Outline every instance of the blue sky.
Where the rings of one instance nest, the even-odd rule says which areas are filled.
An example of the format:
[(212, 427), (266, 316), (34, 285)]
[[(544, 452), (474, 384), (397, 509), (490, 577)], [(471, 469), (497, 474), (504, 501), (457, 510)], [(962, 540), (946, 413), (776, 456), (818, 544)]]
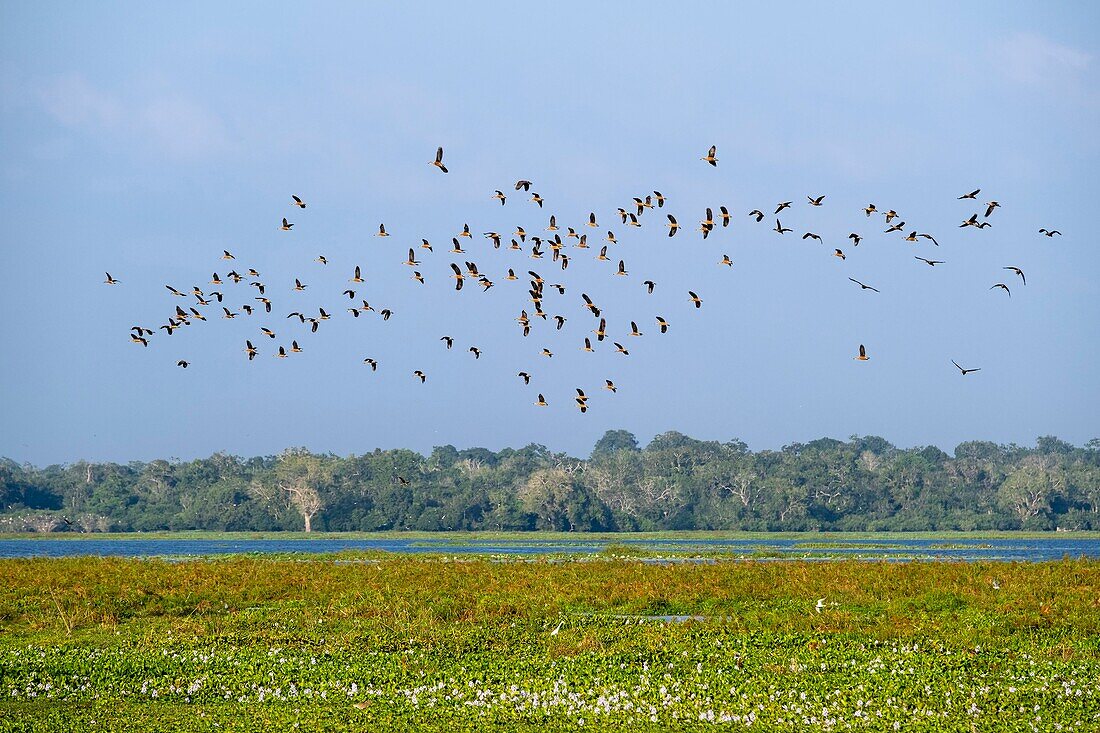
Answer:
[[(275, 453), (290, 445), (345, 454), (395, 447), (544, 445), (584, 456), (605, 429), (628, 428), (644, 441), (666, 429), (765, 449), (824, 436), (877, 433), (900, 445), (953, 446), (967, 438), (1026, 443), (1050, 433), (1080, 444), (1100, 434), (1100, 265), (1094, 223), (1100, 165), (1100, 11), (1090, 4), (925, 4), (895, 8), (874, 4), (761, 6), (561, 3), (535, 8), (493, 3), (478, 10), (437, 7), (197, 3), (179, 6), (135, 4), (4, 4), (0, 14), (0, 188), (4, 221), (0, 263), (0, 455), (33, 462)], [(127, 341), (131, 324), (159, 326), (176, 303), (163, 286), (206, 289), (224, 248), (259, 270), (275, 305), (273, 315), (198, 324), (143, 348)], [(626, 260), (629, 278), (577, 248), (568, 272), (474, 238), (465, 256), (447, 254), (449, 239), (468, 222), (473, 231), (545, 230), (549, 213), (580, 230), (590, 210), (619, 237), (609, 256)], [(525, 283), (502, 280), (508, 267), (566, 284), (567, 296), (547, 295), (546, 310), (570, 318), (560, 334), (540, 321), (525, 340), (513, 320), (525, 303)], [(657, 188), (686, 230), (670, 240), (656, 211), (633, 231), (614, 220), (614, 209)], [(578, 349), (596, 322), (581, 309), (580, 292), (592, 294), (631, 356)], [(869, 201), (936, 235), (942, 246), (906, 243), (860, 211)], [(357, 263), (367, 279), (360, 296), (396, 314), (352, 319), (340, 294)], [(472, 258), (498, 285), (489, 292), (452, 289), (448, 263)], [(985, 231), (956, 226), (979, 207), (955, 197), (977, 187), (1002, 204)], [(704, 242), (694, 230), (705, 207), (725, 204), (736, 218)], [(429, 282), (420, 287), (400, 263), (422, 236), (436, 244), (420, 268)], [(781, 237), (746, 214), (793, 200), (782, 220), (796, 231)], [(320, 305), (336, 315), (314, 335), (283, 316)], [(542, 211), (510, 188), (517, 178), (531, 179), (547, 203)], [(255, 295), (244, 283), (223, 288), (235, 309)], [(294, 338), (306, 351), (282, 361), (271, 354)], [(445, 145), (448, 176), (428, 166), (437, 145)], [(593, 395), (586, 415), (571, 405), (575, 386)], [(241, 350), (247, 337), (263, 351), (250, 365)], [(962, 379), (949, 360), (983, 369)], [(717, 170), (698, 159), (717, 143)], [(859, 291), (848, 275), (878, 287), (882, 294)], [(674, 325), (663, 337), (654, 326), (658, 313)], [(511, 195), (504, 208), (489, 197), (499, 187)], [(933, 269), (913, 259), (914, 254), (946, 261)], [(292, 192), (310, 203), (304, 212), (289, 206)], [(686, 299), (689, 288), (705, 300), (697, 312)], [(513, 375), (522, 368), (535, 375), (529, 388)], [(822, 234), (824, 244), (798, 239), (805, 230)], [(857, 249), (844, 239), (852, 230), (866, 237)], [(277, 329), (275, 343), (259, 335), (261, 324)], [(123, 282), (115, 289), (102, 284), (105, 270)], [(1064, 237), (1040, 237), (1038, 227), (1058, 228)], [(294, 276), (311, 286), (304, 294), (291, 291)], [(606, 377), (617, 382), (618, 395), (599, 389)], [(382, 364), (373, 374), (360, 361), (369, 355)], [(277, 231), (283, 215), (297, 224), (292, 232)], [(659, 285), (650, 297), (639, 283), (650, 277)], [(1003, 266), (1022, 266), (1027, 287)], [(629, 319), (646, 335), (628, 340)], [(852, 359), (863, 342), (872, 360)], [(988, 287), (1008, 282), (1012, 298)], [(394, 236), (373, 237), (381, 221)]]

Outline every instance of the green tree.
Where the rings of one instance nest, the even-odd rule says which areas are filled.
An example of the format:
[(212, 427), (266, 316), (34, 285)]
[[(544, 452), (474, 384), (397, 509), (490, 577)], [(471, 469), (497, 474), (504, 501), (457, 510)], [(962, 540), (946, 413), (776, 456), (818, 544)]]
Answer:
[(333, 462), (331, 458), (314, 455), (304, 449), (287, 449), (277, 460), (273, 474), (268, 481), (254, 481), (252, 485), (253, 495), (266, 503), (281, 501), (301, 515), (306, 533), (312, 531), (312, 519), (325, 507), (320, 493), (333, 478)]
[(592, 451), (592, 457), (609, 454), (619, 451), (637, 451), (639, 448), (637, 440), (633, 433), (626, 430), (608, 430), (604, 434), (596, 443)]
[(1041, 522), (1035, 521), (1049, 510), (1049, 502), (1054, 494), (1064, 490), (1066, 485), (1065, 471), (1058, 463), (1056, 457), (1050, 454), (1028, 455), (1009, 475), (997, 491), (997, 502), (1015, 514), (1023, 528), (1039, 528)]

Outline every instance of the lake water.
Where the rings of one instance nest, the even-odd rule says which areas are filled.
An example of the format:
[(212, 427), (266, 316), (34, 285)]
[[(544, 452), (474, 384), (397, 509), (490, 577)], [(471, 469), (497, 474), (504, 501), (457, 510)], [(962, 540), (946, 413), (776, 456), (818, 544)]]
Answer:
[(652, 553), (729, 553), (742, 556), (824, 559), (847, 557), (902, 560), (911, 559), (1037, 561), (1083, 556), (1100, 558), (1100, 540), (1060, 535), (1036, 539), (878, 539), (850, 540), (842, 538), (786, 539), (605, 539), (601, 538), (541, 539), (535, 534), (530, 539), (424, 538), (339, 539), (330, 537), (314, 539), (115, 539), (66, 539), (62, 538), (0, 539), (0, 558), (95, 556), (151, 557), (184, 557), (249, 553), (329, 553), (347, 550), (366, 550), (418, 554), (528, 555), (554, 553), (589, 554), (600, 552), (609, 544), (625, 545)]

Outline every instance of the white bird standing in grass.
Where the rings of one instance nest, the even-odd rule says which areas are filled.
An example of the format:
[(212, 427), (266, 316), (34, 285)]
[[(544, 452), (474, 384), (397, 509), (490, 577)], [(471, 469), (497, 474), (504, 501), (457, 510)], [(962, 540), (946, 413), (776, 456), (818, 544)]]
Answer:
[(555, 636), (558, 634), (564, 623), (564, 619), (550, 632), (550, 636)]
[(825, 606), (825, 602), (826, 598), (818, 598), (815, 607), (818, 613), (822, 612)]

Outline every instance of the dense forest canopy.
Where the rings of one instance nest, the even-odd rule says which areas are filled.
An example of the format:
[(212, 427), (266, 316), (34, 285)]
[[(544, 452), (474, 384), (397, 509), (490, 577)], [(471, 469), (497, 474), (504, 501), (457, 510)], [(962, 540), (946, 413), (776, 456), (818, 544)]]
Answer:
[(241, 458), (220, 453), (197, 460), (56, 465), (40, 468), (0, 459), (0, 531), (289, 530), (555, 530), (584, 531), (709, 529), (716, 530), (875, 530), (1100, 529), (1100, 439), (1078, 448), (1055, 437), (1041, 437), (1033, 448), (974, 441), (959, 444), (952, 456), (935, 447), (897, 448), (881, 437), (826, 438), (753, 453), (742, 441), (699, 441), (674, 431), (659, 435), (642, 449), (630, 431), (608, 431), (584, 460), (533, 445), (496, 452), (481, 448), (436, 447), (429, 456), (401, 449), (344, 457), (292, 448), (276, 456)]

